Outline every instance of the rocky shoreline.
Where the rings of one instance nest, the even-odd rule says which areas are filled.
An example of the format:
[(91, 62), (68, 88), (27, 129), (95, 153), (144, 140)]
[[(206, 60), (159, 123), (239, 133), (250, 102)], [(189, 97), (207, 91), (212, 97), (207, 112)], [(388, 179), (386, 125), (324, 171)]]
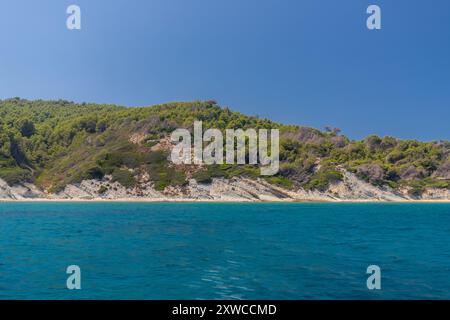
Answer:
[(186, 186), (178, 187), (168, 187), (162, 192), (155, 190), (150, 182), (142, 183), (132, 188), (125, 188), (117, 182), (112, 182), (109, 176), (101, 180), (85, 180), (78, 184), (67, 185), (64, 190), (55, 194), (48, 193), (41, 190), (36, 186), (28, 183), (12, 186), (0, 179), (0, 201), (142, 201), (155, 202), (159, 201), (182, 202), (300, 202), (400, 202), (450, 202), (450, 190), (434, 188), (428, 189), (419, 197), (414, 197), (409, 194), (407, 189), (395, 190), (388, 187), (380, 188), (358, 179), (354, 174), (344, 171), (344, 179), (337, 183), (333, 184), (325, 191), (308, 191), (303, 189), (289, 190), (270, 184), (262, 179), (235, 178), (229, 179), (217, 178), (208, 184), (197, 183), (194, 179), (190, 179)]

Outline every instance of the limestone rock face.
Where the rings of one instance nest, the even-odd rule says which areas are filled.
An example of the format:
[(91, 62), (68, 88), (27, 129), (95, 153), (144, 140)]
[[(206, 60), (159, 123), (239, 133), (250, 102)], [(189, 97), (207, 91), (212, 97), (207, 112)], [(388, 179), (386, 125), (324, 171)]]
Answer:
[(39, 198), (45, 198), (45, 194), (35, 186), (32, 184), (27, 184), (29, 183), (13, 186), (9, 186), (4, 180), (0, 179), (0, 199), (15, 200), (19, 200)]
[(388, 187), (377, 187), (358, 178), (355, 174), (342, 170), (343, 180), (333, 184), (325, 191), (308, 191), (303, 189), (289, 190), (273, 185), (262, 179), (234, 178), (230, 179), (216, 178), (207, 184), (199, 183), (194, 179), (190, 179), (186, 186), (171, 186), (162, 191), (155, 190), (152, 183), (146, 179), (142, 179), (134, 188), (126, 188), (117, 182), (112, 182), (111, 176), (107, 176), (101, 180), (85, 180), (78, 184), (67, 185), (64, 190), (56, 194), (48, 194), (32, 184), (25, 184), (10, 186), (4, 181), (0, 179), (0, 200), (112, 200), (125, 201), (130, 200), (153, 201), (183, 201), (262, 202), (267, 201), (282, 202), (305, 201), (353, 202), (376, 201), (412, 201), (416, 200), (435, 201), (450, 201), (450, 190), (446, 189), (432, 188), (428, 189), (419, 197), (410, 197), (407, 187), (398, 191)]

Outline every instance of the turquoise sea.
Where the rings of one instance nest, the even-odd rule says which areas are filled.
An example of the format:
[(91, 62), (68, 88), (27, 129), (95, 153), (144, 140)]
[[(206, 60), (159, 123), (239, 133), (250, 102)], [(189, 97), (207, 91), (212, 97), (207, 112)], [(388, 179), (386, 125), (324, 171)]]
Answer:
[[(326, 204), (312, 203), (290, 204), (154, 203), (0, 203), (0, 299), (450, 299), (450, 204)], [(66, 285), (66, 267), (77, 264), (81, 269), (82, 290), (67, 290)], [(369, 265), (378, 265), (381, 269), (381, 290), (368, 291), (366, 270)]]

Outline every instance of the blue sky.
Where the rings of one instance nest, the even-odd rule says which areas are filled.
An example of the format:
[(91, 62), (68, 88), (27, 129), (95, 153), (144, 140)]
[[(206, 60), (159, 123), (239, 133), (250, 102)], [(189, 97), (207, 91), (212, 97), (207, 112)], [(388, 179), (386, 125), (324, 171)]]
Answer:
[[(287, 123), (308, 125), (319, 128), (329, 125), (341, 128), (350, 138), (360, 138), (372, 133), (425, 140), (450, 139), (450, 1), (373, 0), (124, 0), (0, 0), (0, 99), (17, 96), (30, 99), (63, 99), (134, 106), (201, 99), (216, 99), (220, 104), (241, 112)], [(66, 7), (71, 4), (80, 5), (82, 12), (82, 30), (72, 32), (66, 28)], [(382, 8), (382, 30), (372, 32), (366, 28), (366, 8), (372, 3)]]

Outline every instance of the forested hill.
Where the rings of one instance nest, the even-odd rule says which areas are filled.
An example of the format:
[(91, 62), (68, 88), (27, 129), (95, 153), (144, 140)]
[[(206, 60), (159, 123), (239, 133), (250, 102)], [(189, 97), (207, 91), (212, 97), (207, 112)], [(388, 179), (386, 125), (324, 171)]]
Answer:
[(214, 177), (230, 178), (236, 176), (258, 177), (259, 169), (251, 165), (217, 165), (204, 168), (173, 168), (167, 157), (167, 149), (154, 147), (161, 144), (175, 128), (192, 128), (195, 119), (203, 121), (204, 128), (255, 128), (280, 129), (280, 171), (276, 176), (264, 178), (271, 183), (290, 188), (326, 190), (330, 183), (342, 180), (342, 169), (355, 173), (359, 178), (378, 186), (388, 186), (395, 188), (408, 187), (411, 193), (418, 195), (429, 187), (450, 188), (450, 141), (423, 142), (371, 135), (362, 141), (351, 141), (336, 129), (321, 131), (307, 127), (278, 124), (266, 119), (241, 114), (219, 106), (213, 101), (202, 101), (171, 103), (150, 107), (128, 108), (117, 106), (82, 103), (78, 104), (67, 101), (31, 101), (16, 98), (0, 101), (0, 178), (12, 185), (31, 182), (50, 192), (60, 191), (68, 184), (78, 183), (86, 179), (101, 179), (106, 175), (111, 175), (113, 180), (131, 188), (138, 183), (140, 174), (147, 173), (157, 190), (163, 190), (167, 187), (184, 185), (190, 177), (207, 184)]

